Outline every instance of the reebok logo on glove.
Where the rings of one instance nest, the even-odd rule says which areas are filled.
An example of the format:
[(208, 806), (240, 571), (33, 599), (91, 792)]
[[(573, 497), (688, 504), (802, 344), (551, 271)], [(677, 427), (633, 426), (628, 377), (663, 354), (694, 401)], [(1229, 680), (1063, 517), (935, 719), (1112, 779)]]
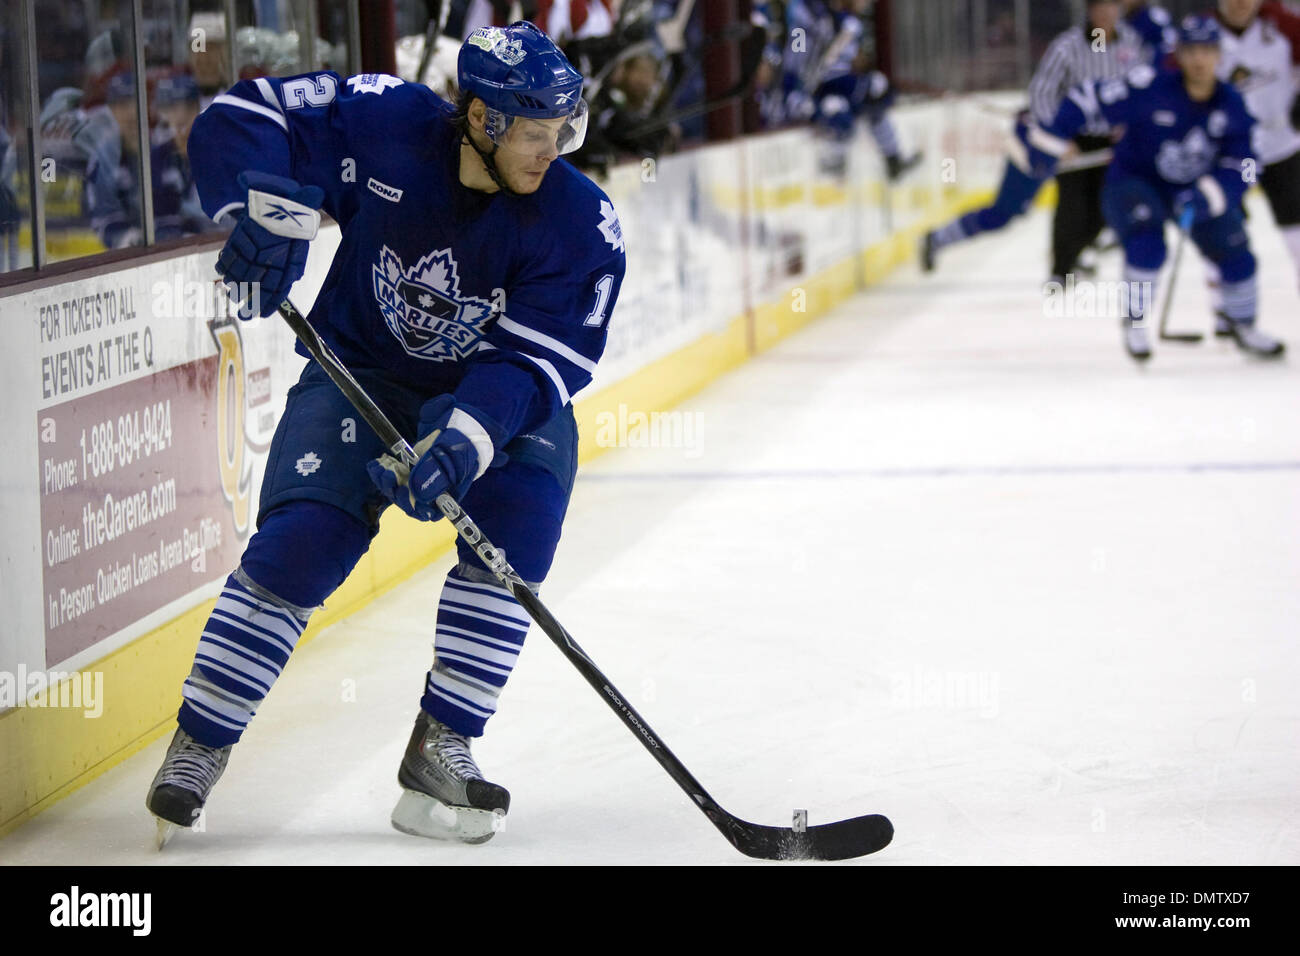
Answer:
[(272, 204), (267, 216), (274, 220), (281, 220), (287, 218), (292, 218), (296, 224), (301, 224), (305, 214), (300, 212), (296, 212), (286, 209), (282, 204)]
[(248, 215), (271, 234), (291, 239), (310, 240), (315, 237), (320, 221), (320, 212), (309, 206), (276, 194), (250, 188), (248, 192)]

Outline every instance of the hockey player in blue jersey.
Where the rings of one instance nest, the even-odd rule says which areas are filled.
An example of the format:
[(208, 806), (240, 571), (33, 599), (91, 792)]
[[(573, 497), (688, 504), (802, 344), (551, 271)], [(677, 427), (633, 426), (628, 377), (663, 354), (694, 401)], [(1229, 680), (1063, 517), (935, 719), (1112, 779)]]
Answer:
[(929, 231), (922, 236), (920, 256), (922, 269), (926, 272), (934, 272), (938, 253), (941, 249), (985, 233), (1003, 229), (1015, 218), (1024, 214), (1047, 179), (1051, 177), (1052, 157), (1042, 151), (1036, 142), (1042, 133), (1026, 110), (1018, 115), (1002, 179), (993, 202), (989, 205), (962, 215), (936, 230)]
[(843, 169), (846, 158), (842, 146), (851, 139), (857, 120), (863, 119), (884, 158), (888, 180), (896, 181), (923, 161), (920, 152), (904, 157), (896, 127), (890, 114), (896, 98), (894, 88), (883, 72), (872, 68), (872, 39), (868, 36), (864, 19), (870, 6), (863, 0), (830, 0), (825, 12), (835, 27), (826, 49), (820, 52), (812, 96), (815, 109), (813, 121), (831, 134), (833, 142), (838, 148), (827, 153), (831, 167)]
[(1123, 128), (1105, 186), (1103, 204), (1107, 221), (1119, 236), (1125, 253), (1126, 313), (1123, 318), (1125, 347), (1134, 358), (1145, 361), (1151, 354), (1145, 321), (1150, 295), (1166, 258), (1165, 222), (1191, 219), (1190, 238), (1222, 274), (1223, 310), (1231, 320), (1233, 337), (1244, 352), (1271, 357), (1283, 353), (1283, 344), (1256, 329), (1257, 288), (1256, 261), (1250, 249), (1242, 206), (1252, 160), (1251, 136), (1254, 122), (1237, 90), (1215, 78), (1219, 57), (1219, 27), (1211, 17), (1189, 16), (1180, 26), (1176, 71), (1160, 72), (1144, 66), (1125, 79), (1113, 79), (1074, 88), (1045, 132), (1056, 143), (1046, 148), (1058, 156), (1066, 154), (1070, 137), (1087, 124), (1103, 121), (1112, 128)]
[[(576, 431), (570, 399), (593, 375), (624, 273), (624, 244), (616, 214), (603, 192), (558, 156), (579, 147), (586, 129), (581, 77), (541, 30), (523, 22), (473, 31), (458, 55), (459, 104), (454, 108), (424, 87), (374, 73), (343, 80), (331, 72), (244, 81), (216, 99), (194, 124), (190, 150), (203, 207), (215, 218), (237, 220), (217, 267), (228, 282), (261, 282), (255, 312), (271, 315), (302, 271), (319, 206), (340, 224), (342, 241), (308, 319), (422, 456), (408, 475), (313, 361), (290, 394), (270, 450), (255, 533), (203, 631), (169, 751), (146, 800), (161, 825), (191, 826), (257, 707), (279, 675), (310, 615), (345, 579), (377, 531), (379, 514), (391, 503), (421, 520), (438, 520), (437, 495), (451, 492), (534, 588), (547, 576), (576, 471)], [(406, 833), (477, 843), (491, 838), (510, 803), (507, 790), (484, 779), (471, 754), (470, 739), (481, 735), (520, 652), (530, 618), (462, 543), (437, 607), (434, 660), (398, 776), (402, 791), (391, 822)]]
[[(1138, 62), (1140, 38), (1119, 20), (1122, 9), (1119, 0), (1088, 0), (1086, 22), (1058, 34), (1039, 64), (1029, 87), (1030, 109), (1018, 114), (1005, 170), (993, 204), (965, 214), (922, 236), (920, 254), (923, 271), (934, 271), (939, 250), (1007, 226), (1013, 219), (1024, 214), (1050, 174), (1037, 139), (1041, 134), (1039, 127), (1052, 119), (1068, 89), (1089, 79), (1121, 75)], [(1098, 187), (1089, 174), (1087, 183), (1071, 180), (1061, 194), (1053, 230), (1053, 275), (1063, 282), (1078, 254), (1103, 227), (1092, 200)], [(1081, 140), (1089, 151), (1070, 171), (1092, 170), (1104, 163), (1103, 140), (1092, 134)], [(1105, 43), (1097, 44), (1098, 31), (1109, 39)], [(1097, 134), (1091, 128), (1080, 133)]]

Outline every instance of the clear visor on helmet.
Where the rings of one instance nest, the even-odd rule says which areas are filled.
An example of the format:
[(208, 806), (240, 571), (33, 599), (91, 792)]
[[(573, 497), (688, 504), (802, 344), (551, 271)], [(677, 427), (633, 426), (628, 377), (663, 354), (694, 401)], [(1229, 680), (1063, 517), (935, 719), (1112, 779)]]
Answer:
[(563, 155), (578, 149), (584, 142), (588, 119), (587, 103), (580, 97), (572, 113), (565, 116), (550, 118), (538, 118), (511, 116), (489, 108), (484, 131), (498, 148), (530, 157), (537, 157), (552, 154)]

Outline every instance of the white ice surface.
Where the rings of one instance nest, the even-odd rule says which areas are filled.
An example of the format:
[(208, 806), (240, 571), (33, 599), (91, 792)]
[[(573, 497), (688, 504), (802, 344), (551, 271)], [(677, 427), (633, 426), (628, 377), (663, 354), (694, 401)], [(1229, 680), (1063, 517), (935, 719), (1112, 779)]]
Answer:
[[(1296, 361), (1252, 362), (1224, 342), (1162, 347), (1147, 369), (1133, 366), (1111, 319), (1045, 319), (1036, 290), (1046, 268), (1047, 221), (1039, 214), (999, 235), (946, 252), (934, 277), (908, 269), (684, 404), (702, 427), (696, 449), (624, 449), (582, 470), (544, 601), (718, 800), (737, 816), (787, 826), (793, 808), (806, 808), (812, 824), (871, 811), (892, 816), (895, 843), (864, 864), (1297, 864), (1300, 860), (1300, 381)], [(444, 559), (300, 651), (261, 710), (210, 801), (205, 833), (181, 833), (158, 855), (143, 798), (167, 743), (159, 740), (0, 841), (6, 863), (251, 864), (743, 863), (536, 627), (477, 755), (482, 769), (514, 794), (506, 830), (483, 847), (449, 845), (401, 835), (389, 827), (397, 766), (422, 689)], [(1256, 205), (1251, 228), (1262, 269), (1262, 326), (1300, 347), (1297, 281), (1267, 211)], [(1178, 325), (1209, 327), (1199, 262), (1189, 254), (1178, 292)]]

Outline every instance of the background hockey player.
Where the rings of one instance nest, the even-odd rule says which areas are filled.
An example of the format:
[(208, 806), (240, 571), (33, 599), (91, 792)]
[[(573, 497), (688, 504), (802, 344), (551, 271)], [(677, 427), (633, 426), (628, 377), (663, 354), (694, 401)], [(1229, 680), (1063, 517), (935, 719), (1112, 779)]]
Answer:
[[(1044, 171), (1029, 159), (1035, 147), (1031, 141), (1035, 124), (1042, 126), (1052, 121), (1067, 92), (1077, 84), (1123, 75), (1141, 61), (1141, 40), (1120, 18), (1120, 0), (1089, 0), (1087, 22), (1057, 35), (1040, 63), (1029, 86), (1030, 111), (1017, 118), (1016, 136), (997, 196), (992, 206), (962, 216), (923, 237), (922, 266), (928, 272), (934, 268), (938, 250), (986, 232), (998, 230), (1026, 211), (1045, 178)], [(1104, 225), (1100, 209), (1100, 192), (1105, 173), (1104, 165), (1064, 172), (1058, 176), (1059, 198), (1053, 225), (1051, 276), (1061, 282), (1073, 269), (1080, 252), (1095, 239)], [(1109, 147), (1109, 139), (1096, 124), (1082, 126), (1075, 135), (1077, 152), (1088, 153)]]
[(863, 0), (830, 0), (823, 12), (835, 26), (829, 44), (820, 54), (817, 67), (813, 72), (812, 96), (815, 109), (814, 122), (828, 130), (837, 142), (843, 144), (851, 139), (856, 122), (860, 119), (864, 121), (885, 160), (887, 178), (894, 182), (921, 162), (921, 154), (904, 157), (897, 129), (890, 114), (896, 98), (894, 88), (886, 75), (873, 67), (873, 40), (868, 36), (865, 18), (869, 5)]
[[(231, 282), (261, 282), (259, 312), (270, 315), (302, 272), (317, 206), (339, 221), (343, 239), (309, 319), (399, 429), (415, 438), (420, 460), (408, 476), (313, 361), (291, 391), (268, 456), (256, 533), (223, 590), (200, 640), (171, 747), (149, 793), (148, 807), (163, 820), (188, 827), (224, 768), (231, 750), (280, 673), (312, 611), (343, 582), (377, 531), (378, 516), (390, 502), (422, 520), (437, 520), (436, 496), (451, 492), (532, 586), (547, 576), (576, 470), (576, 429), (569, 400), (592, 377), (624, 273), (624, 242), (612, 205), (600, 189), (557, 157), (582, 143), (586, 118), (581, 77), (545, 35), (528, 23), (474, 30), (462, 47), (458, 64), (460, 100), (455, 110), (426, 88), (374, 73), (343, 80), (332, 73), (244, 81), (217, 99), (193, 126), (191, 156), (205, 210), (237, 221), (217, 268)], [(530, 618), (463, 544), (438, 602), (434, 665), (424, 679), (418, 714), (398, 776), (404, 791), (393, 814), (394, 827), (420, 835), (480, 842), (491, 837), (510, 800), (506, 789), (483, 779), (470, 752), (470, 738), (480, 736), (517, 658)]]
[(1073, 90), (1045, 132), (1057, 138), (1056, 153), (1063, 156), (1075, 132), (1090, 125), (1124, 129), (1107, 177), (1103, 201), (1107, 220), (1120, 238), (1125, 254), (1126, 314), (1123, 319), (1125, 348), (1138, 360), (1150, 357), (1150, 344), (1144, 320), (1150, 296), (1166, 258), (1165, 222), (1191, 217), (1191, 237), (1205, 257), (1216, 264), (1223, 277), (1224, 311), (1232, 322), (1233, 335), (1243, 350), (1261, 355), (1280, 355), (1283, 345), (1255, 328), (1257, 301), (1256, 262), (1249, 245), (1241, 202), (1252, 157), (1251, 138), (1254, 122), (1238, 92), (1215, 77), (1219, 61), (1219, 27), (1211, 17), (1190, 16), (1181, 23), (1176, 72), (1158, 72), (1145, 65), (1126, 78), (1085, 85)]

